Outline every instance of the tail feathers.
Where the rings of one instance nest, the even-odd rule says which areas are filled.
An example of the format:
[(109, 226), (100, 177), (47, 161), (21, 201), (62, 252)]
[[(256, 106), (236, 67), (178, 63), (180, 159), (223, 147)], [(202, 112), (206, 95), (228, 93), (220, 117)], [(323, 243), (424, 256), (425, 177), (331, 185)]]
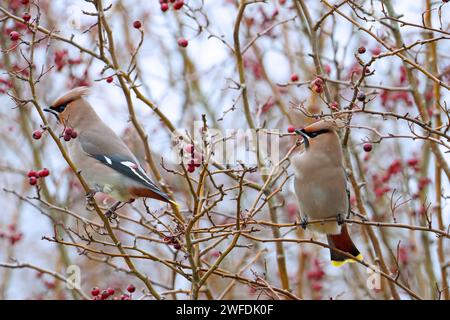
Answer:
[(350, 254), (355, 258), (353, 259), (345, 255), (330, 248), (330, 252), (332, 265), (338, 267), (343, 265), (348, 262), (352, 263), (356, 260), (361, 261), (364, 259), (354, 244), (349, 235), (346, 225), (344, 224), (341, 229), (341, 233), (336, 235), (331, 234), (327, 234), (327, 238), (329, 246)]
[(144, 197), (156, 199), (167, 203), (171, 203), (177, 206), (179, 205), (176, 202), (169, 198), (169, 196), (158, 189), (152, 189), (144, 187), (133, 187), (129, 189), (129, 191), (132, 196), (139, 197)]

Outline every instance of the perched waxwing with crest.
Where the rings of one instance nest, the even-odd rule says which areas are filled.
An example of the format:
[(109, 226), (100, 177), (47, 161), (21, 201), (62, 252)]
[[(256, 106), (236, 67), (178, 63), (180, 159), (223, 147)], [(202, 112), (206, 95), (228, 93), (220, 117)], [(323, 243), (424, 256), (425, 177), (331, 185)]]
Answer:
[[(346, 226), (343, 222), (345, 217), (350, 214), (349, 194), (347, 186), (346, 173), (343, 164), (343, 154), (337, 130), (345, 126), (343, 120), (330, 118), (321, 120), (295, 132), (304, 138), (305, 151), (294, 156), (293, 162), (295, 173), (294, 188), (298, 201), (300, 214), (303, 221), (312, 231), (326, 234), (329, 246), (338, 249), (351, 255), (360, 262), (363, 258), (351, 239)], [(332, 265), (339, 266), (347, 262), (356, 262), (340, 252), (330, 249)], [(336, 220), (322, 223), (307, 224), (308, 219), (326, 219), (329, 218), (336, 218)]]
[(104, 192), (119, 201), (108, 210), (107, 215), (111, 215), (121, 202), (128, 202), (140, 197), (146, 197), (156, 199), (161, 201), (175, 203), (154, 184), (140, 165), (135, 156), (124, 143), (100, 118), (85, 98), (89, 91), (87, 87), (77, 87), (59, 98), (48, 108), (44, 110), (55, 115), (60, 123), (67, 127), (75, 129), (78, 133), (78, 138), (67, 143), (70, 156), (83, 177), (91, 187), (92, 192), (87, 196), (91, 197), (97, 192)]

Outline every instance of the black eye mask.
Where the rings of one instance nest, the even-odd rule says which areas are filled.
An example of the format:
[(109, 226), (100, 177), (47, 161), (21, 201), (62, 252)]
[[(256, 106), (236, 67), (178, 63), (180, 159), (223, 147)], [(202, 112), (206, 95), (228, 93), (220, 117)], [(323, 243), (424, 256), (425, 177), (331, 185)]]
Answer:
[(298, 130), (298, 129), (294, 131), (299, 135), (303, 136), (304, 140), (305, 147), (308, 148), (309, 146), (309, 138), (314, 138), (324, 133), (330, 132), (330, 130), (328, 129), (324, 129), (312, 132), (305, 132), (305, 130), (304, 129)]
[(68, 104), (62, 104), (56, 107), (51, 107), (51, 109), (59, 113), (63, 112), (65, 109), (67, 105)]
[(327, 129), (322, 129), (322, 130), (311, 132), (307, 132), (303, 131), (308, 137), (313, 138), (314, 138), (321, 134), (329, 132), (329, 130)]
[(64, 111), (67, 106), (67, 102), (66, 104), (62, 104), (56, 107), (52, 107), (52, 106), (48, 108), (43, 109), (43, 111), (49, 112), (53, 114), (57, 119), (59, 122), (59, 118), (58, 113), (60, 113)]

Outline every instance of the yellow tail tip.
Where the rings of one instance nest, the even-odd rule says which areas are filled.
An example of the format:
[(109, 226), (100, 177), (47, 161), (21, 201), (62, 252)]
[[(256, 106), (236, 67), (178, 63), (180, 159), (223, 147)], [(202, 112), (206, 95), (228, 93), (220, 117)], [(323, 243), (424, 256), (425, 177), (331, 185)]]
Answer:
[(178, 208), (181, 206), (175, 201), (171, 200), (170, 200), (169, 201), (169, 202)]
[(331, 261), (331, 264), (336, 267), (340, 267), (345, 264), (348, 263), (354, 263), (357, 261), (355, 260), (362, 261), (363, 259), (363, 258), (362, 254), (359, 254), (355, 259), (351, 259), (351, 258), (341, 261)]

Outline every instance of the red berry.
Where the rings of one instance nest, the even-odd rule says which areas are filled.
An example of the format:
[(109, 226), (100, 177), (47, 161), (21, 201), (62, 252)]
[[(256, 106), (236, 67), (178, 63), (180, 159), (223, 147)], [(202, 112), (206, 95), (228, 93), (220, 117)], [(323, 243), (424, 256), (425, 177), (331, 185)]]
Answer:
[(190, 161), (192, 162), (191, 163), (196, 167), (200, 167), (201, 163), (199, 161), (195, 161), (194, 159)]
[(33, 139), (39, 140), (42, 136), (42, 131), (40, 130), (35, 130), (32, 134)]
[(46, 168), (43, 169), (38, 172), (39, 177), (45, 177), (49, 176), (50, 173), (48, 169)]
[(76, 131), (73, 131), (71, 135), (69, 136), (73, 139), (77, 138), (78, 135)]
[(122, 294), (124, 295), (121, 295), (120, 299), (123, 300), (129, 300), (132, 298), (128, 295), (126, 294)]
[(188, 40), (184, 39), (185, 38), (180, 38), (179, 40), (178, 38), (178, 42), (177, 40), (179, 46), (184, 48), (185, 47), (189, 46), (188, 45)]
[(178, 10), (182, 8), (184, 4), (184, 1), (183, 0), (179, 0), (175, 2), (173, 6), (174, 9), (177, 10)]
[(317, 292), (322, 290), (322, 284), (318, 282), (313, 282), (313, 285), (312, 283), (311, 288), (312, 290)]
[(36, 185), (37, 183), (37, 178), (33, 176), (29, 178), (29, 184), (32, 185)]
[(109, 294), (107, 290), (103, 290), (101, 293), (101, 298), (102, 300), (106, 300), (109, 296)]
[(107, 291), (110, 296), (114, 295), (115, 291), (113, 288), (108, 288)]
[(294, 133), (296, 128), (293, 126), (288, 126), (287, 131), (290, 133)]
[(338, 104), (335, 100), (334, 103), (333, 101), (330, 105), (330, 108), (333, 110), (337, 110), (339, 109)]
[(91, 294), (93, 296), (98, 296), (100, 293), (100, 289), (98, 287), (94, 287), (93, 289), (92, 287)]
[(9, 35), (11, 41), (16, 41), (20, 38), (20, 34), (18, 32), (14, 31), (12, 31)]
[(315, 78), (312, 82), (312, 85), (321, 86), (323, 85), (323, 79), (319, 77)]
[(10, 237), (10, 243), (13, 245), (18, 242), (22, 239), (22, 234), (20, 233), (16, 234), (15, 234), (11, 236)]
[(71, 136), (66, 134), (65, 133), (63, 137), (66, 142), (67, 142), (71, 140)]
[(415, 167), (419, 162), (420, 161), (416, 158), (412, 158), (408, 160), (407, 163), (410, 167)]
[(181, 249), (181, 245), (179, 243), (175, 243), (177, 244), (174, 244), (173, 248), (174, 246), (174, 249), (178, 250)]
[(31, 178), (32, 177), (37, 177), (35, 178), (39, 177), (38, 172), (34, 170), (30, 170), (27, 175), (27, 176)]
[(133, 27), (137, 29), (140, 29), (142, 26), (141, 22), (138, 20), (137, 20), (133, 22)]
[(295, 73), (293, 73), (290, 78), (292, 82), (297, 82), (299, 79), (298, 75)]
[(201, 164), (198, 159), (192, 159), (188, 165), (189, 166), (200, 167)]
[(362, 46), (358, 48), (358, 53), (360, 54), (364, 54), (366, 52), (366, 48), (363, 46)]
[(195, 165), (194, 165), (190, 163), (189, 163), (187, 167), (187, 171), (190, 173), (196, 172), (195, 171)]
[(315, 91), (315, 92), (320, 94), (320, 92), (321, 94), (324, 90), (322, 85), (314, 85), (313, 87), (313, 91)]
[(29, 0), (21, 0), (21, 2), (24, 6), (25, 5), (29, 4)]
[(161, 11), (165, 12), (169, 9), (169, 5), (166, 3), (162, 3), (161, 6)]
[(381, 52), (381, 47), (378, 46), (372, 49), (371, 50), (372, 54), (377, 55), (379, 55)]
[(74, 130), (72, 130), (74, 129), (70, 127), (66, 127), (64, 130), (64, 134), (68, 135), (70, 136)]
[(130, 293), (136, 292), (135, 291), (136, 289), (134, 285), (130, 284), (127, 288), (126, 290)]
[(323, 86), (324, 83), (322, 78), (318, 77), (311, 82), (312, 86), (312, 90), (319, 94), (323, 92), (324, 91)]
[(364, 151), (366, 152), (370, 152), (372, 149), (372, 144), (370, 143), (365, 143), (363, 146)]
[(109, 83), (113, 82), (113, 76), (110, 76), (106, 78), (106, 82)]
[(315, 280), (317, 281), (322, 279), (325, 274), (325, 272), (323, 270), (319, 269), (315, 270), (313, 270), (308, 272), (307, 274), (307, 278), (311, 280)]
[(286, 2), (286, 0), (280, 0), (278, 1), (280, 5), (284, 5)]
[(24, 14), (23, 12), (22, 19), (26, 22), (28, 22), (31, 18), (31, 17), (30, 13), (26, 12)]

